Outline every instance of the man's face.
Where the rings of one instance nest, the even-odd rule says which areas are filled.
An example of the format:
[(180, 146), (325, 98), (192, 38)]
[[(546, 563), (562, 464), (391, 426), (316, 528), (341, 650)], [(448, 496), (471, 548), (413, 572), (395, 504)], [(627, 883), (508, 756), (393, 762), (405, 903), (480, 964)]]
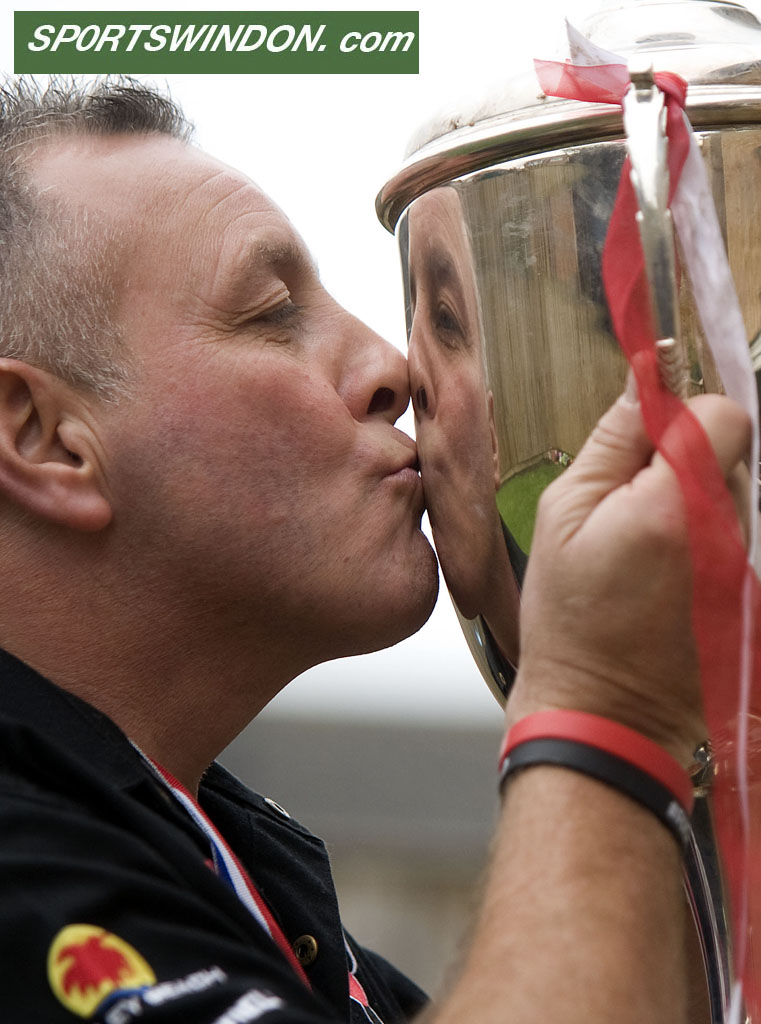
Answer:
[(445, 580), (460, 611), (469, 618), (485, 610), (484, 588), (490, 585), (490, 566), (494, 563), (495, 547), (503, 546), (495, 495), (497, 483), (496, 440), (482, 361), (478, 302), (470, 252), (457, 193), (452, 187), (436, 189), (415, 201), (409, 213), (409, 262), (412, 321), (409, 342), (409, 364), (422, 476), (431, 525)]
[(160, 594), (169, 614), (204, 617), (232, 635), (290, 645), (296, 670), (319, 660), (388, 645), (418, 628), (431, 611), (436, 591), (435, 559), (419, 527), (423, 504), (414, 444), (392, 425), (407, 404), (408, 384), (404, 357), (340, 307), (324, 290), (305, 246), (281, 211), (244, 176), (175, 140), (143, 137), (54, 142), (35, 156), (34, 177), (41, 186), (105, 218), (123, 238), (124, 252), (115, 280), (125, 340), (137, 363), (134, 398), (113, 407), (98, 407), (96, 428), (114, 516), (110, 545), (139, 590), (150, 586)]

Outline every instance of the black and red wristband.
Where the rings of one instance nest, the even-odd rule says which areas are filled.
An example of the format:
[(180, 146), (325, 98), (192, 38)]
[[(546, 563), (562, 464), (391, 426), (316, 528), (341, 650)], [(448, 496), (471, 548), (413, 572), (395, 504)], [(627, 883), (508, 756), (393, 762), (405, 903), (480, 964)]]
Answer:
[(608, 784), (646, 807), (666, 825), (684, 849), (690, 834), (690, 817), (694, 801), (693, 787), (688, 774), (675, 759), (656, 743), (634, 730), (608, 719), (583, 712), (558, 710), (537, 712), (519, 721), (508, 731), (500, 755), (500, 790), (514, 773), (533, 765), (553, 765), (569, 768)]

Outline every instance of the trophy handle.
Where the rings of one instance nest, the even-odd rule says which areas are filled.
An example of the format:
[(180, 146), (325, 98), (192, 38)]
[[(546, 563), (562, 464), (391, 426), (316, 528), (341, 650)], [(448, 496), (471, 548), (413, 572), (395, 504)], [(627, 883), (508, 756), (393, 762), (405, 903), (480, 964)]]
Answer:
[[(669, 177), (665, 127), (666, 111), (663, 94), (655, 83), (652, 65), (635, 56), (628, 64), (633, 87), (624, 96), (623, 111), (631, 181), (639, 208), (637, 219), (650, 295), (652, 316), (661, 375), (664, 384), (680, 398), (687, 398), (688, 375), (680, 333), (675, 244), (671, 213), (668, 207)], [(698, 770), (693, 779), (696, 789), (696, 800), (684, 869), (684, 881), (702, 953), (709, 999), (711, 1024), (723, 1024), (731, 989), (730, 946), (717, 845), (710, 802), (710, 786), (713, 770), (708, 744), (697, 752)]]
[[(693, 777), (696, 789), (691, 832), (684, 861), (684, 882), (702, 954), (709, 1002), (711, 1024), (722, 1024), (731, 996), (731, 976), (730, 943), (723, 888), (710, 800), (711, 763), (710, 758), (701, 769), (699, 778)], [(699, 784), (703, 777), (707, 780), (705, 785)]]
[(667, 159), (666, 110), (663, 94), (655, 83), (652, 64), (641, 57), (632, 57), (629, 62), (629, 72), (633, 87), (625, 95), (623, 101), (623, 115), (630, 166), (630, 178), (639, 209), (636, 216), (642, 246), (651, 302), (651, 310), (661, 373), (664, 384), (678, 397), (687, 398), (688, 378), (685, 355), (680, 340), (679, 310), (674, 236), (671, 212), (668, 207), (669, 175)]

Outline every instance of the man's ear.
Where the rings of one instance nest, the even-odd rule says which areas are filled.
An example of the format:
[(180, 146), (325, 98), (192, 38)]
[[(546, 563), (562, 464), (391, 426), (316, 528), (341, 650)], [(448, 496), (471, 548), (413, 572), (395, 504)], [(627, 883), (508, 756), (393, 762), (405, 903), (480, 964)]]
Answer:
[(82, 416), (85, 406), (83, 397), (68, 385), (50, 373), (14, 359), (0, 359), (0, 495), (35, 517), (83, 531), (97, 531), (108, 525), (112, 517), (112, 509), (104, 491), (102, 477), (96, 457), (96, 439), (89, 425), (90, 418)]

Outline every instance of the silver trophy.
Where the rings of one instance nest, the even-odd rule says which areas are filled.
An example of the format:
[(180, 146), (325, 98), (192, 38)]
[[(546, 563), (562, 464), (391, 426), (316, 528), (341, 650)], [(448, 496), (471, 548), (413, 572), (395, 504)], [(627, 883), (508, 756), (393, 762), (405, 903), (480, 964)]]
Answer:
[[(592, 16), (580, 29), (584, 37), (624, 58), (636, 86), (623, 119), (620, 107), (544, 97), (533, 73), (509, 81), (503, 92), (455, 118), (449, 116), (422, 129), (403, 168), (387, 183), (376, 200), (379, 218), (399, 239), (406, 295), (411, 388), (429, 516), (442, 569), (472, 655), (497, 699), (504, 702), (517, 666), (519, 597), (538, 499), (545, 486), (571, 463), (595, 423), (623, 388), (627, 367), (612, 331), (602, 285), (601, 255), (627, 148), (637, 177), (643, 241), (656, 326), (662, 340), (662, 374), (680, 396), (722, 389), (714, 362), (703, 337), (688, 281), (675, 273), (673, 237), (663, 198), (666, 167), (654, 71), (675, 71), (689, 82), (686, 112), (698, 136), (756, 370), (761, 370), (761, 24), (742, 5), (724, 0), (628, 0)], [(710, 751), (698, 751), (694, 778), (698, 797), (685, 878), (704, 960), (713, 1024), (724, 1021), (729, 998), (731, 952), (720, 871), (713, 841)]]

